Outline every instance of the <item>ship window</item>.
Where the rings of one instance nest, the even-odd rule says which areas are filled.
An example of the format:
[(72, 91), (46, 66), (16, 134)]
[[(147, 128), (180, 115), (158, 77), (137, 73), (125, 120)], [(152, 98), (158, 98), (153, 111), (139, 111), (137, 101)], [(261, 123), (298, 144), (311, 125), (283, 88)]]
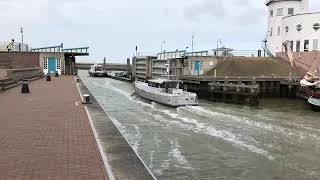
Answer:
[(273, 28), (271, 26), (270, 35), (271, 37), (273, 34)]
[(293, 51), (293, 46), (294, 42), (292, 41), (288, 41), (290, 42), (289, 46), (290, 44), (291, 51)]
[(313, 50), (316, 50), (314, 51), (318, 50), (318, 41), (319, 43), (318, 39), (314, 39), (313, 42)]
[(273, 17), (274, 15), (274, 11), (272, 10), (270, 10), (270, 17)]
[(278, 31), (277, 35), (280, 36), (281, 31), (281, 27), (279, 25), (278, 30)]
[(297, 31), (301, 31), (302, 30), (302, 26), (303, 25), (299, 24), (297, 26)]
[(294, 13), (294, 8), (288, 8), (288, 15), (293, 15)]
[(300, 41), (297, 41), (296, 44), (296, 52), (300, 52)]
[(286, 29), (286, 32), (289, 32), (289, 27), (287, 25), (285, 29)]
[(279, 8), (278, 10), (277, 8), (277, 16), (283, 16), (283, 8)]
[(305, 40), (304, 43), (304, 51), (307, 52), (309, 51), (309, 40)]
[(319, 23), (315, 23), (313, 27), (314, 31), (315, 29), (316, 31), (320, 29), (320, 24)]

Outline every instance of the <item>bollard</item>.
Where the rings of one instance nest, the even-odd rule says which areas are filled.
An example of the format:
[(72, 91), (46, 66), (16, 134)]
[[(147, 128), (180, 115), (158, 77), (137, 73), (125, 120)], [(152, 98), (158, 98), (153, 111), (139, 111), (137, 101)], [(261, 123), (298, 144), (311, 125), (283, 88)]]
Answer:
[(21, 93), (26, 94), (26, 93), (30, 93), (30, 92), (28, 84), (28, 80), (22, 80), (22, 88)]
[(86, 94), (83, 95), (84, 100), (82, 104), (92, 104), (92, 102), (90, 100), (90, 95)]
[(51, 81), (51, 75), (48, 73), (46, 76), (46, 81)]
[(59, 77), (59, 75), (57, 71), (55, 73), (55, 77)]
[(80, 79), (78, 78), (75, 79), (76, 82), (80, 82)]

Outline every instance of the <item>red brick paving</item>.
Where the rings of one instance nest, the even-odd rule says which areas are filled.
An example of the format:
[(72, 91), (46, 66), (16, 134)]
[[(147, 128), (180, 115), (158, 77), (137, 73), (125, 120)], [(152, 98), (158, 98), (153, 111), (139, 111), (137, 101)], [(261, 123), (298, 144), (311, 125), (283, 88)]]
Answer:
[(0, 179), (48, 179), (53, 180), (108, 179), (104, 167), (87, 115), (83, 106), (75, 104), (81, 100), (76, 85), (72, 76), (62, 76), (58, 78), (53, 77), (51, 82), (47, 82), (44, 78), (29, 84), (31, 94), (20, 94), (21, 86), (4, 92), (0, 92)]

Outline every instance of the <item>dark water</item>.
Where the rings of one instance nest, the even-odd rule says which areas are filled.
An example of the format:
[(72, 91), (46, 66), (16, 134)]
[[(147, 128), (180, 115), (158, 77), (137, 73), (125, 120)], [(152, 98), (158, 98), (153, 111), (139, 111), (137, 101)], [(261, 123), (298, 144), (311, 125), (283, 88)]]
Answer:
[(264, 100), (258, 108), (205, 101), (200, 101), (199, 107), (191, 107), (171, 108), (152, 102), (147, 101), (135, 96), (132, 84), (122, 82), (104, 78), (96, 79), (87, 76), (87, 72), (81, 71), (80, 76), (89, 89), (106, 111), (134, 148), (158, 179), (222, 179), (231, 180), (235, 179), (248, 180), (295, 180), (320, 179), (320, 113), (312, 112), (306, 104), (297, 100), (277, 99)]

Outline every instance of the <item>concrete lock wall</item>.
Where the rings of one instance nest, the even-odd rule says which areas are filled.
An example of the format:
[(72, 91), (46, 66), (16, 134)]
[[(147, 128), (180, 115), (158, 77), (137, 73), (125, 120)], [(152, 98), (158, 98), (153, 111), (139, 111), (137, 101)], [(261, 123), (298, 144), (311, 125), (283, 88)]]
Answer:
[(6, 70), (6, 74), (8, 78), (9, 77), (12, 78), (16, 80), (20, 80), (24, 78), (27, 78), (36, 76), (42, 73), (41, 70), (41, 68), (37, 67), (39, 68), (32, 68), (16, 69), (10, 69)]
[(28, 68), (32, 68), (39, 67), (39, 53), (27, 52), (12, 52), (8, 53), (4, 52), (6, 53), (0, 53), (0, 62), (6, 61), (7, 63), (8, 61), (7, 68), (10, 69), (15, 69)]

